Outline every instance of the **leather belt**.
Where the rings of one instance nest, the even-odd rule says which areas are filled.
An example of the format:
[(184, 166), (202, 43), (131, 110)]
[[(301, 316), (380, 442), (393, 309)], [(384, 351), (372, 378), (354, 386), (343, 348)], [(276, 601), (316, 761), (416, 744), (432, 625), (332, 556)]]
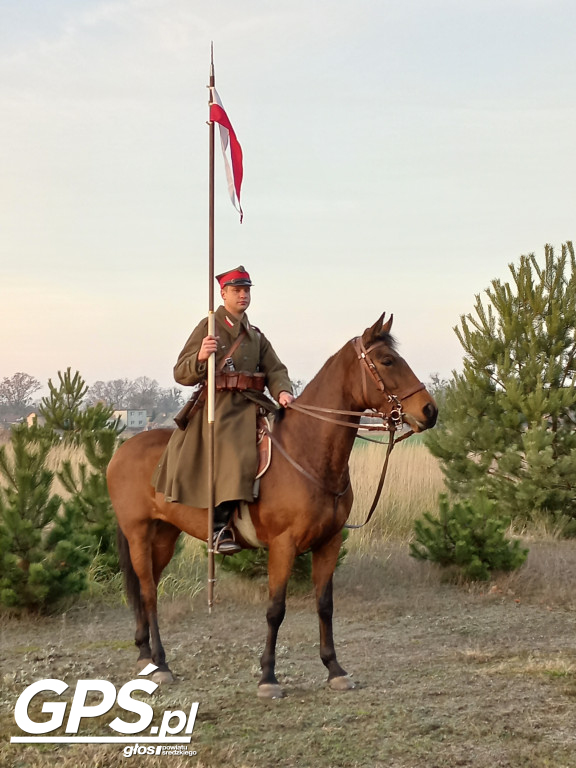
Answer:
[(264, 373), (228, 372), (217, 372), (215, 379), (216, 391), (224, 391), (228, 390), (237, 391), (243, 391), (249, 389), (253, 389), (263, 393), (265, 386), (265, 379), (266, 377)]

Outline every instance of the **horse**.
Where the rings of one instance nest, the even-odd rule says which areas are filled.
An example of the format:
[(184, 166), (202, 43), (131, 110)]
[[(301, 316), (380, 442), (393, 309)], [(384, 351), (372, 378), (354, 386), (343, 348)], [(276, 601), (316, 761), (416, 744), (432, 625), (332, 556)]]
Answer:
[[(275, 675), (275, 654), (278, 632), (285, 616), (287, 584), (296, 555), (312, 551), (312, 573), (320, 633), (320, 657), (328, 671), (328, 685), (335, 690), (354, 689), (354, 683), (338, 662), (333, 637), (333, 577), (342, 541), (342, 533), (353, 503), (348, 464), (361, 417), (368, 409), (380, 416), (393, 429), (405, 424), (417, 433), (434, 426), (437, 416), (437, 404), (398, 352), (391, 331), (393, 316), (384, 324), (385, 312), (374, 325), (333, 354), (273, 427), (273, 460), (261, 479), (258, 498), (247, 506), (259, 543), (269, 550), (268, 573), (267, 641), (260, 661), (262, 674), (258, 684), (258, 697), (279, 698), (285, 694)], [(135, 644), (139, 650), (138, 669), (157, 667), (150, 677), (156, 682), (173, 682), (174, 678), (168, 666), (159, 631), (157, 608), (157, 588), (162, 572), (172, 558), (181, 531), (206, 542), (208, 535), (207, 511), (168, 501), (151, 486), (151, 476), (170, 438), (172, 429), (158, 429), (138, 434), (122, 444), (114, 454), (107, 471), (109, 494), (117, 517), (119, 553), (128, 597), (136, 617)], [(251, 547), (238, 531), (237, 541)]]

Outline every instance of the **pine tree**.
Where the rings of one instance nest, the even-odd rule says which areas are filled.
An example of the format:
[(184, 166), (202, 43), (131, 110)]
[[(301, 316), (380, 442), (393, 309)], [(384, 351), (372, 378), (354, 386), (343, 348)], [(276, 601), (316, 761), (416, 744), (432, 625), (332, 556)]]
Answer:
[(0, 474), (2, 481), (0, 485), (0, 605), (12, 607), (25, 607), (40, 610), (47, 609), (62, 597), (80, 592), (86, 585), (86, 569), (90, 559), (88, 548), (89, 538), (84, 532), (81, 523), (71, 509), (60, 515), (62, 499), (51, 490), (54, 475), (45, 465), (52, 441), (32, 438), (25, 424), (12, 429), (11, 456), (5, 446), (0, 449)]
[(116, 520), (109, 496), (106, 481), (106, 469), (118, 444), (118, 436), (112, 428), (82, 432), (82, 444), (88, 464), (80, 462), (75, 469), (69, 460), (64, 461), (57, 474), (64, 487), (71, 495), (64, 508), (68, 514), (81, 520), (92, 538), (90, 552), (95, 561), (92, 569), (100, 579), (106, 579), (119, 571), (119, 564), (116, 546)]
[(482, 487), (491, 499), (497, 500), (502, 513), (528, 519), (538, 512), (569, 521), (576, 533), (576, 339), (576, 262), (572, 242), (562, 246), (562, 256), (556, 256), (551, 246), (546, 246), (544, 263), (541, 267), (534, 255), (522, 256), (518, 266), (508, 265), (513, 279), (509, 282), (493, 281), (486, 291), (487, 303), (477, 294), (474, 314), (462, 315), (460, 325), (454, 329), (464, 350), (463, 372), (455, 375), (448, 388), (440, 424), (426, 438), (427, 446), (441, 461), (448, 488), (461, 497), (470, 496)]
[(88, 463), (80, 462), (74, 470), (70, 461), (64, 461), (57, 476), (71, 496), (64, 504), (64, 513), (79, 518), (93, 538), (91, 552), (95, 561), (92, 570), (103, 578), (117, 572), (119, 567), (116, 546), (116, 522), (108, 493), (106, 481), (106, 468), (117, 446), (119, 434), (124, 430), (119, 419), (113, 420), (113, 407), (99, 402), (85, 406), (88, 387), (78, 371), (73, 375), (68, 367), (65, 373), (58, 372), (59, 387), (49, 381), (50, 396), (43, 398), (41, 412), (46, 418), (46, 427), (37, 429), (82, 447)]
[(46, 426), (54, 430), (60, 430), (64, 432), (70, 432), (76, 430), (76, 422), (84, 397), (89, 389), (77, 370), (72, 378), (70, 366), (65, 373), (58, 371), (60, 383), (58, 387), (49, 378), (48, 385), (50, 393), (48, 397), (43, 397), (39, 411), (46, 421)]
[(58, 371), (59, 385), (55, 385), (50, 378), (48, 382), (49, 396), (42, 398), (39, 412), (45, 418), (46, 428), (61, 434), (67, 440), (80, 443), (82, 434), (92, 431), (110, 429), (119, 434), (122, 430), (119, 419), (114, 420), (113, 416), (114, 408), (99, 403), (84, 408), (85, 397), (88, 391), (88, 387), (78, 371), (72, 376), (70, 366), (65, 373)]

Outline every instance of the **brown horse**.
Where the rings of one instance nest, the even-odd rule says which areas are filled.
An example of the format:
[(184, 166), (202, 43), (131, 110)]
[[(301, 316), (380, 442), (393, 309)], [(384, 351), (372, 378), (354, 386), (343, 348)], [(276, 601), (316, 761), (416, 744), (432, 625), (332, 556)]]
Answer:
[[(274, 427), (275, 452), (269, 468), (261, 480), (259, 498), (248, 506), (258, 542), (268, 548), (269, 602), (267, 612), (268, 636), (261, 662), (262, 673), (257, 695), (272, 698), (284, 695), (275, 675), (275, 650), (278, 631), (284, 617), (287, 584), (296, 555), (312, 550), (313, 573), (320, 630), (320, 656), (328, 671), (328, 682), (333, 689), (345, 690), (355, 686), (337, 660), (332, 633), (332, 580), (342, 540), (342, 531), (352, 507), (353, 495), (349, 479), (348, 462), (362, 413), (368, 408), (380, 413), (386, 421), (406, 422), (417, 433), (433, 426), (438, 415), (435, 402), (397, 351), (391, 334), (392, 316), (384, 326), (384, 315), (360, 337), (346, 344), (326, 362), (295, 403), (306, 408), (319, 406), (317, 419), (299, 409), (286, 411)], [(159, 634), (157, 611), (157, 586), (162, 572), (173, 556), (176, 540), (182, 531), (202, 540), (207, 540), (207, 511), (169, 502), (150, 485), (151, 476), (170, 438), (171, 430), (161, 429), (139, 434), (124, 443), (115, 454), (108, 468), (108, 487), (119, 525), (119, 549), (128, 592), (137, 620), (135, 642), (140, 651), (138, 665), (143, 667), (151, 662), (159, 668), (154, 674), (155, 681), (173, 681)]]

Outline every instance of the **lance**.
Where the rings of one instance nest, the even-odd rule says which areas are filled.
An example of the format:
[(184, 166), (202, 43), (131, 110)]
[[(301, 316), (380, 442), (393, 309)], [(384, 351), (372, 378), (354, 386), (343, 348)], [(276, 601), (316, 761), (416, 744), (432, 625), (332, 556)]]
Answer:
[[(215, 578), (214, 546), (213, 542), (215, 503), (215, 352), (209, 356), (207, 370), (208, 383), (207, 400), (208, 439), (208, 489), (209, 493), (207, 546), (208, 550), (208, 613), (212, 612)], [(215, 335), (214, 294), (214, 208), (215, 126), (213, 121), (209, 119), (209, 249), (209, 261), (208, 278), (209, 282), (208, 305), (208, 335)], [(209, 78), (209, 109), (212, 103), (215, 84), (215, 78), (213, 56), (213, 46), (211, 43), (211, 58)]]
[[(240, 191), (243, 173), (242, 160), (242, 151), (235, 133), (216, 93), (213, 54), (213, 44), (211, 44), (211, 58), (209, 84), (210, 95), (209, 102), (209, 241), (209, 291), (208, 334), (215, 336), (214, 294), (214, 179), (215, 122), (219, 122), (222, 147), (225, 153), (229, 145), (231, 154), (231, 168), (225, 155), (224, 161), (230, 197), (242, 220), (243, 215), (240, 200)], [(208, 475), (209, 497), (208, 520), (208, 605), (210, 613), (213, 604), (214, 570), (214, 552), (213, 541), (215, 500), (215, 353), (211, 353), (208, 360), (208, 381), (207, 404), (209, 468)]]

